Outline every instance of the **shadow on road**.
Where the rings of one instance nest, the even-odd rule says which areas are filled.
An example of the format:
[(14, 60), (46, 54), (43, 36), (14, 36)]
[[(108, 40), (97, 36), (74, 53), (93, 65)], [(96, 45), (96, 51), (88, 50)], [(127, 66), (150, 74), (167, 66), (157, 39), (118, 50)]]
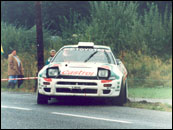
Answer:
[(115, 106), (113, 105), (108, 101), (104, 99), (100, 98), (92, 98), (84, 97), (86, 98), (80, 97), (66, 97), (64, 98), (65, 97), (61, 98), (55, 99), (54, 98), (50, 100), (49, 99), (49, 104), (47, 105), (56, 106)]

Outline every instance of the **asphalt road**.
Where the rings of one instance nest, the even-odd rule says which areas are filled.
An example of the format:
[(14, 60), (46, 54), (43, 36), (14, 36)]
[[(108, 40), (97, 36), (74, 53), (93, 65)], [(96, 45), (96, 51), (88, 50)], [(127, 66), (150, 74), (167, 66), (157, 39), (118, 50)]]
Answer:
[(126, 107), (112, 106), (108, 105), (101, 101), (89, 99), (73, 99), (73, 101), (66, 100), (64, 101), (51, 100), (48, 105), (36, 105), (36, 95), (34, 94), (19, 93), (9, 92), (1, 92), (1, 129), (157, 129), (157, 128), (161, 129), (165, 129), (172, 128), (172, 112), (162, 112), (158, 111), (150, 110), (139, 109)]

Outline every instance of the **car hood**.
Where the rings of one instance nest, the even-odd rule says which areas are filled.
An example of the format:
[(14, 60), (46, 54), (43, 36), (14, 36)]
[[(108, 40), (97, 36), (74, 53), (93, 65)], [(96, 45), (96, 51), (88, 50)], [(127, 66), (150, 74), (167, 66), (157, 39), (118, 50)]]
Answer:
[(99, 68), (111, 69), (110, 68), (109, 66), (102, 63), (91, 63), (75, 62), (64, 62), (62, 63), (51, 63), (48, 67), (48, 68), (53, 67), (59, 67), (60, 73), (60, 75), (65, 75), (80, 76), (97, 76), (98, 67)]
[(43, 67), (38, 74), (38, 77), (46, 77), (46, 69), (49, 68), (54, 67), (58, 67), (60, 71), (60, 75), (64, 76), (68, 75), (66, 76), (88, 76), (93, 77), (97, 76), (98, 70), (98, 68), (102, 68), (107, 69), (111, 71), (111, 77), (116, 77), (114, 78), (118, 79), (123, 76), (123, 74), (117, 66), (117, 65), (112, 64), (100, 63), (91, 63), (87, 62), (89, 63), (77, 62), (79, 63), (73, 62), (65, 62), (61, 63), (53, 62), (55, 63), (50, 63), (50, 64)]

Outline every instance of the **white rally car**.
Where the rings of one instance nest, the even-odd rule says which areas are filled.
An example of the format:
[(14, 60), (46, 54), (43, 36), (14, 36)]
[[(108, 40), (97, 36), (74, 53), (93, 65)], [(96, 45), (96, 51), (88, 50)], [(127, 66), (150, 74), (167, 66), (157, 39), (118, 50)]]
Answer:
[(55, 98), (67, 96), (99, 97), (105, 98), (110, 100), (112, 104), (116, 104), (123, 105), (127, 100), (127, 71), (122, 62), (118, 59), (116, 59), (111, 51), (110, 47), (105, 46), (95, 45), (91, 42), (79, 42), (78, 45), (70, 45), (62, 47), (57, 53), (51, 61), (49, 65), (44, 66), (38, 74), (37, 102), (39, 104), (47, 104), (49, 99), (53, 97)]

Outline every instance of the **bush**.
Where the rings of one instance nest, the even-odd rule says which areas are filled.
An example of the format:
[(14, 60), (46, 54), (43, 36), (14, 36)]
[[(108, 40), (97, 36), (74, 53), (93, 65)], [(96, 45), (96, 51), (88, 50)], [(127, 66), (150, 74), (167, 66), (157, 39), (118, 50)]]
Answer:
[(123, 60), (125, 65), (127, 68), (129, 76), (129, 86), (132, 87), (159, 87), (157, 86), (166, 87), (172, 87), (172, 58), (170, 58), (170, 60), (166, 62), (163, 61), (157, 57), (154, 57), (154, 58), (143, 54), (139, 51), (137, 54), (133, 52), (128, 52), (124, 53), (126, 54)]
[(1, 44), (3, 45), (4, 51), (4, 55), (7, 59), (9, 53), (11, 53), (11, 49), (13, 49), (13, 48), (17, 50), (17, 52), (31, 52), (31, 53), (35, 51), (36, 50), (31, 50), (34, 49), (33, 45), (36, 45), (36, 36), (34, 32), (36, 32), (32, 29), (30, 30), (26, 30), (26, 29), (22, 27), (18, 27), (18, 29), (16, 26), (7, 24), (2, 22), (1, 23)]
[[(145, 55), (154, 56), (158, 56), (164, 61), (169, 60), (172, 56), (172, 7), (170, 12), (168, 12), (168, 8), (166, 8), (162, 16), (159, 12), (157, 5), (153, 4), (148, 4), (148, 10), (145, 10), (143, 15), (139, 14), (137, 10), (140, 5), (136, 2), (112, 1), (103, 1), (99, 2), (95, 1), (91, 1), (90, 4), (91, 9), (90, 10), (90, 17), (85, 18), (81, 18), (77, 13), (71, 13), (70, 20), (65, 17), (62, 18), (65, 22), (61, 24), (62, 36), (64, 44), (74, 44), (79, 41), (86, 41), (93, 42), (97, 44), (106, 45), (111, 46), (113, 53), (119, 56), (122, 51), (131, 51), (137, 54), (139, 50)], [(75, 34), (77, 38), (71, 37)], [(142, 67), (145, 69), (145, 66)]]
[[(7, 24), (1, 22), (1, 42), (4, 50), (4, 54), (2, 55), (1, 56), (1, 77), (4, 78), (8, 78), (8, 72), (7, 74), (8, 68), (8, 56), (11, 52), (10, 53), (11, 48), (13, 48), (17, 50), (17, 54), (21, 60), (23, 64), (24, 68), (24, 76), (27, 77), (35, 77), (37, 72), (37, 57), (36, 38), (36, 30), (35, 26), (28, 30), (22, 27), (17, 28), (16, 26)], [(45, 63), (49, 56), (49, 51), (52, 49), (54, 49), (58, 51), (62, 46), (62, 42), (60, 37), (55, 36), (53, 37), (51, 36), (51, 32), (48, 31), (43, 29), (44, 43), (44, 63)], [(25, 80), (23, 86), (28, 89), (33, 89), (35, 85), (35, 81), (33, 80)], [(3, 86), (7, 86), (7, 82), (4, 82), (0, 84)]]

